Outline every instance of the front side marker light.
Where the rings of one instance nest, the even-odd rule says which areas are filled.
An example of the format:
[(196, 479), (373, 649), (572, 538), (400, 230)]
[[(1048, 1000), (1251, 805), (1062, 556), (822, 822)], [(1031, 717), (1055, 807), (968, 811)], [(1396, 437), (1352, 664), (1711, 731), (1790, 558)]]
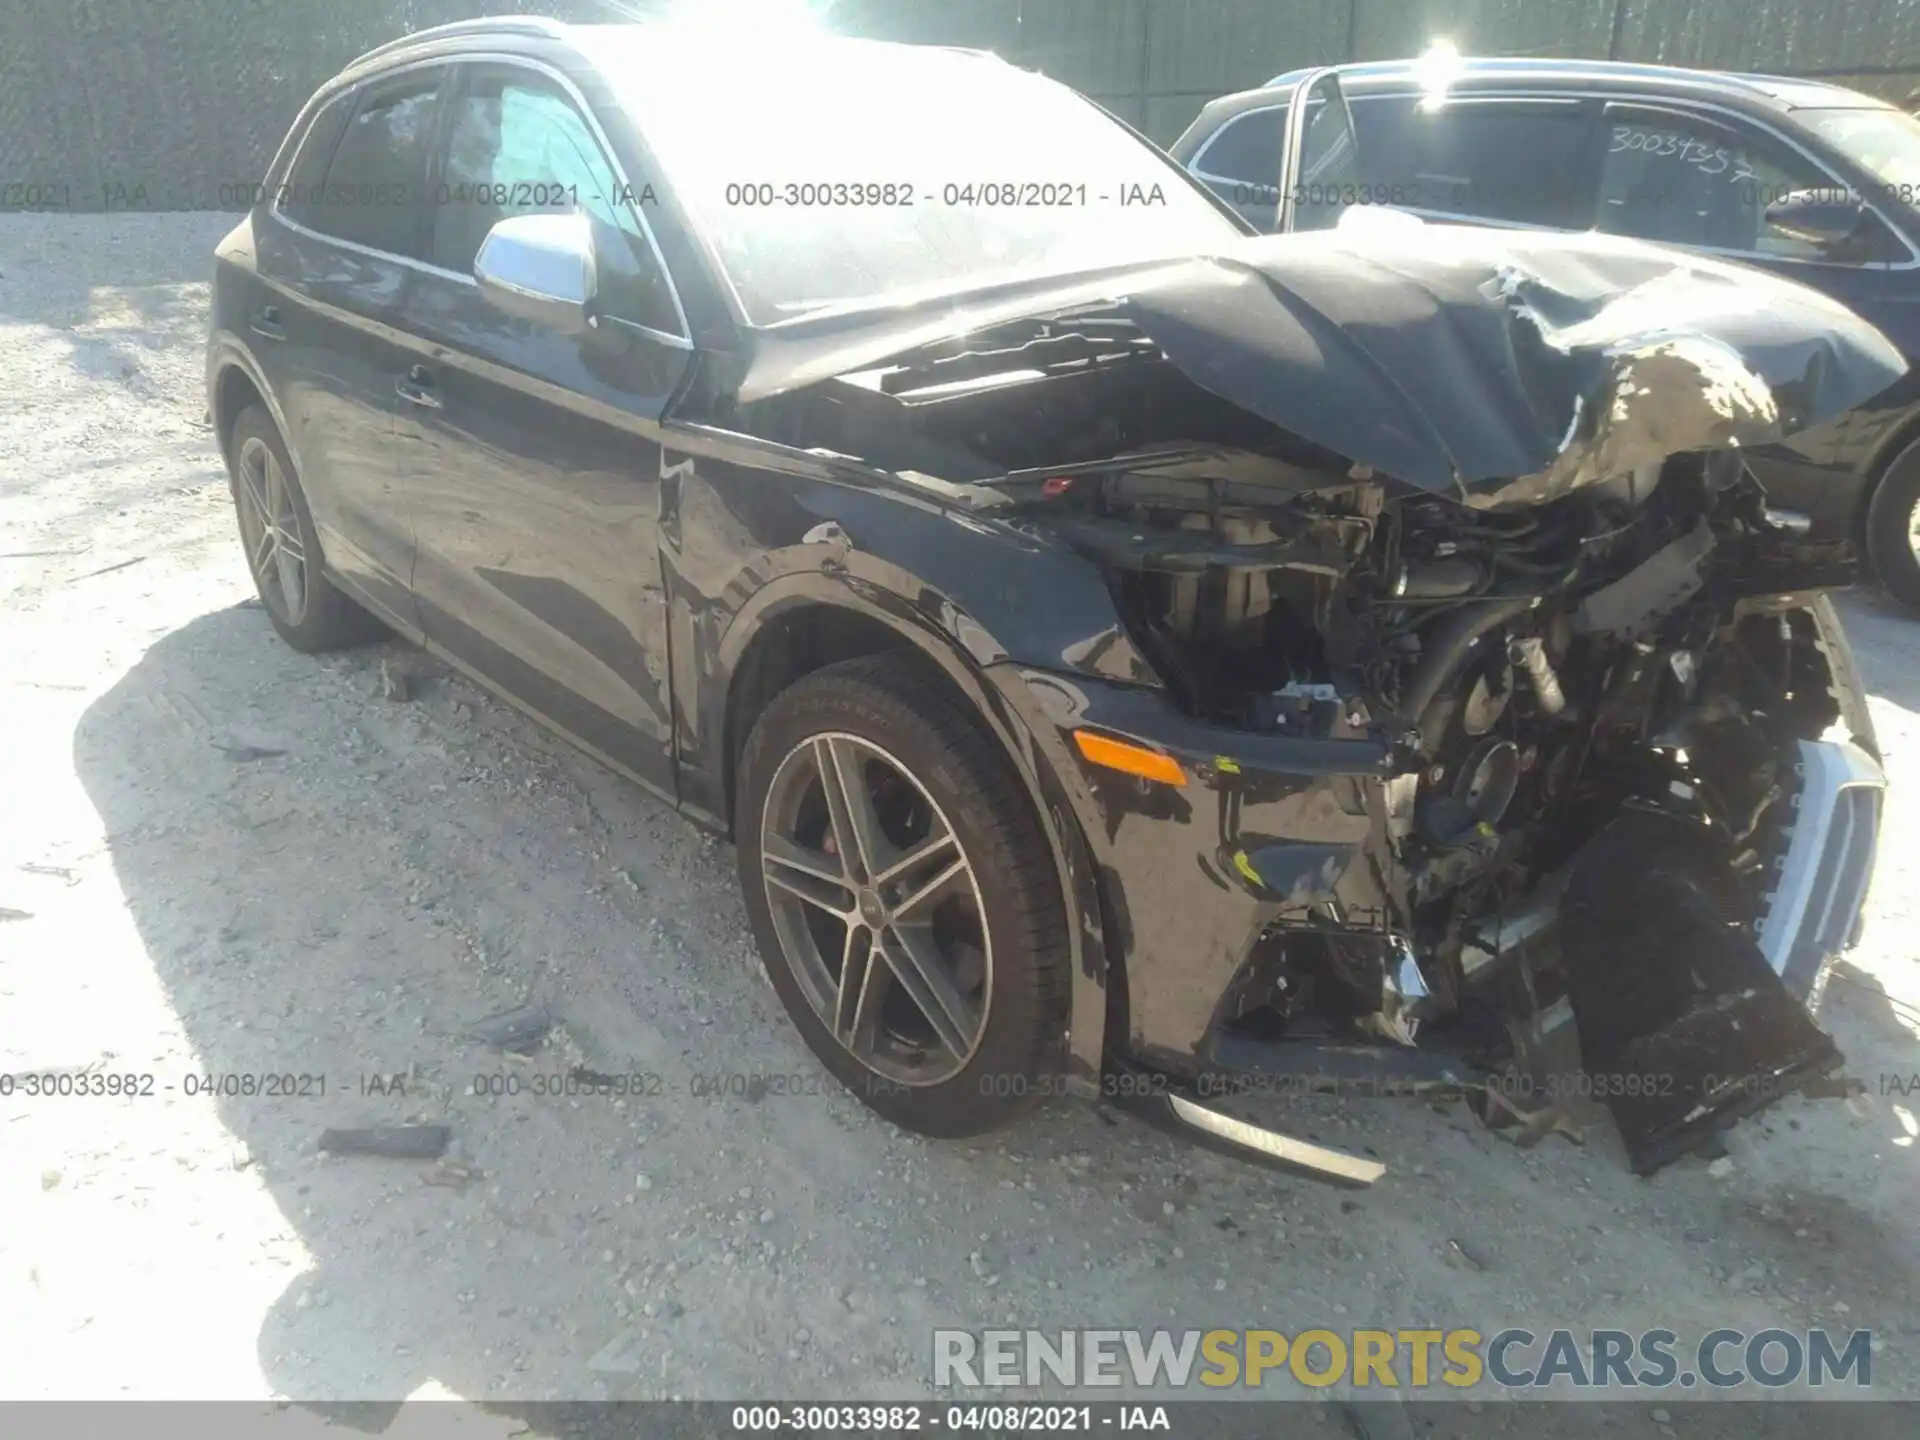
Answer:
[(1157, 782), (1178, 787), (1186, 785), (1188, 776), (1179, 762), (1167, 754), (1088, 730), (1075, 730), (1072, 735), (1082, 756), (1093, 764)]

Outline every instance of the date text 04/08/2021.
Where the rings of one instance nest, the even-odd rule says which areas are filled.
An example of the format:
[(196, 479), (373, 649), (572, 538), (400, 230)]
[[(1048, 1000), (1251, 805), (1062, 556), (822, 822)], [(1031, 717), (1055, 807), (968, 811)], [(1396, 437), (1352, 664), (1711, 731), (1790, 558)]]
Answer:
[(913, 1404), (766, 1404), (733, 1406), (731, 1416), (732, 1431), (811, 1434), (900, 1435), (931, 1432), (984, 1433), (1030, 1432), (1088, 1433), (1099, 1430), (1171, 1432), (1175, 1428), (1167, 1406), (1125, 1403), (1067, 1405), (978, 1402), (932, 1406)]

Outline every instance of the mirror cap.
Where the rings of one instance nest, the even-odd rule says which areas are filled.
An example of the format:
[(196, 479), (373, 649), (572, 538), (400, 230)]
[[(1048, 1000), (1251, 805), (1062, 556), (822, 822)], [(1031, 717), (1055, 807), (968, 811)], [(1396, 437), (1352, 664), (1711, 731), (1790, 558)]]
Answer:
[(473, 273), (484, 297), (498, 309), (535, 324), (573, 335), (591, 329), (592, 303), (596, 295), (594, 243), (590, 219), (580, 211), (509, 216), (492, 226), (474, 258)]
[(1851, 194), (1823, 188), (1793, 191), (1768, 204), (1765, 213), (1766, 223), (1788, 237), (1825, 248), (1844, 244), (1858, 233), (1866, 215), (1864, 204)]

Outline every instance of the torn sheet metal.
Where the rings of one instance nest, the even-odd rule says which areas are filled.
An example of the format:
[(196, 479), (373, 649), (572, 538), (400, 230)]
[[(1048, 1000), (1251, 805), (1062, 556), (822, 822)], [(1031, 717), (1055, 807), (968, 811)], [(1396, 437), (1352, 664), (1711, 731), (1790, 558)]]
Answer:
[(1408, 224), (1249, 238), (1234, 251), (1007, 285), (952, 298), (808, 317), (760, 332), (736, 398), (745, 402), (801, 387), (994, 326), (1097, 314), (1131, 321), (1192, 381), (1272, 423), (1395, 479), (1480, 506), (1538, 503), (1685, 450), (1766, 445), (1869, 400), (1905, 372), (1905, 361), (1879, 331), (1819, 292), (1751, 269), (1618, 237)]

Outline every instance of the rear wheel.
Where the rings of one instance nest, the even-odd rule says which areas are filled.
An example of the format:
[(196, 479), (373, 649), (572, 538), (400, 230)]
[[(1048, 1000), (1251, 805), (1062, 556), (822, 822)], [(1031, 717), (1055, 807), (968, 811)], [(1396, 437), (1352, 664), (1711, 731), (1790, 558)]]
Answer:
[(1875, 491), (1868, 510), (1866, 546), (1875, 577), (1888, 594), (1915, 615), (1920, 615), (1920, 444), (1915, 444), (1896, 457)]
[(1057, 1054), (1067, 982), (1066, 927), (1053, 858), (1025, 792), (1005, 757), (960, 701), (935, 678), (895, 659), (872, 656), (816, 671), (778, 696), (753, 728), (740, 761), (735, 818), (739, 867), (749, 916), (772, 983), (807, 1044), (829, 1070), (881, 1115), (906, 1128), (938, 1137), (974, 1135), (1004, 1123), (1041, 1095)]
[(324, 573), (317, 534), (293, 465), (272, 418), (263, 406), (251, 405), (236, 418), (228, 445), (227, 460), (242, 542), (260, 599), (279, 635), (297, 650), (313, 654), (373, 639), (385, 633), (378, 621), (337, 589)]

